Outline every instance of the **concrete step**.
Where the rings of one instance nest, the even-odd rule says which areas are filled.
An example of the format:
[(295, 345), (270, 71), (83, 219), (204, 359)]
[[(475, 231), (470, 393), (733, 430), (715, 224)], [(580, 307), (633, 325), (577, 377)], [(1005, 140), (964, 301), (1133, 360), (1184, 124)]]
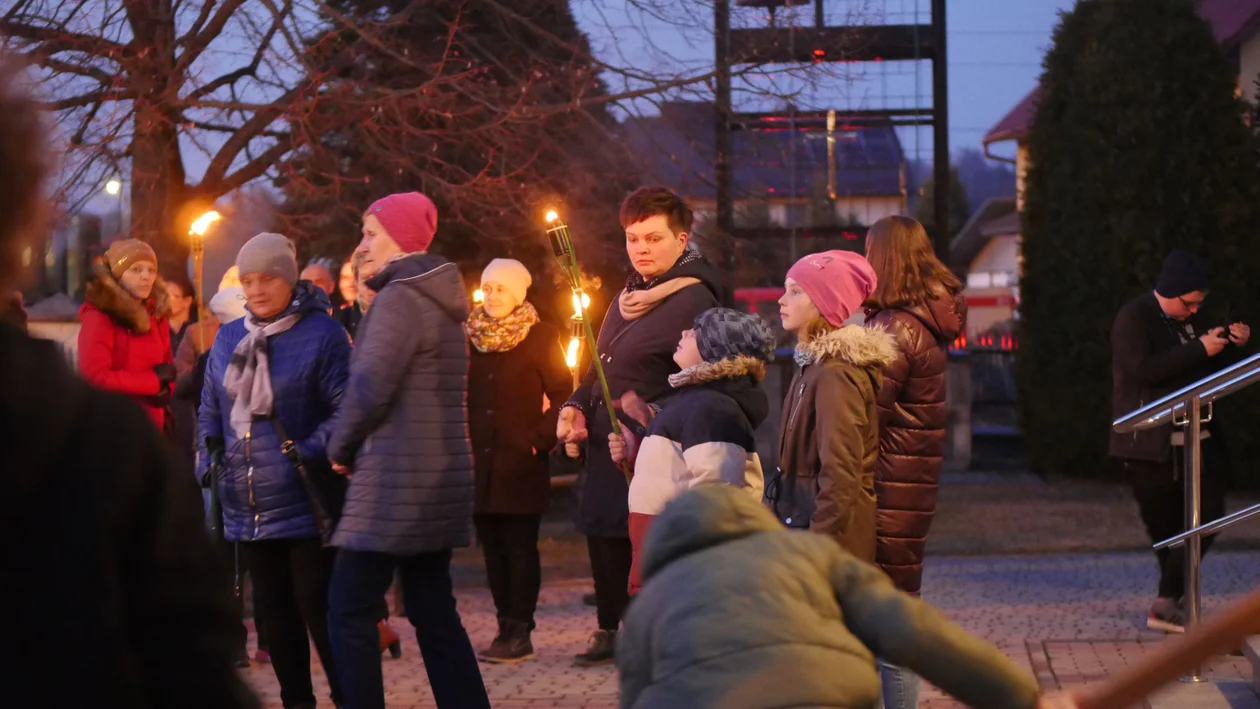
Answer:
[(1260, 694), (1260, 636), (1252, 636), (1247, 639), (1242, 648), (1244, 657), (1246, 658), (1251, 667), (1252, 685), (1254, 690)]
[(1179, 682), (1169, 686), (1149, 698), (1147, 706), (1151, 709), (1260, 709), (1260, 698), (1249, 682), (1241, 680), (1216, 682), (1188, 683)]

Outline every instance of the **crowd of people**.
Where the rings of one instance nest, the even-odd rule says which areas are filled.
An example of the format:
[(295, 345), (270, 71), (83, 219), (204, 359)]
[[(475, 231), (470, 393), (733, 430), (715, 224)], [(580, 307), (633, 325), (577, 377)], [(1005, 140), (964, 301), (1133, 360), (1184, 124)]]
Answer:
[[(581, 461), (575, 522), (587, 541), (595, 592), (594, 630), (576, 666), (618, 665), (624, 707), (917, 706), (919, 675), (976, 707), (1073, 707), (1071, 698), (1043, 696), (1029, 673), (916, 598), (943, 458), (946, 348), (967, 320), (960, 282), (935, 256), (923, 227), (908, 217), (882, 218), (869, 229), (865, 250), (808, 254), (785, 272), (781, 327), (795, 337), (794, 370), (782, 407), (776, 468), (763, 471), (754, 440), (771, 407), (762, 382), (776, 353), (777, 335), (761, 317), (727, 308), (720, 272), (692, 244), (693, 212), (667, 188), (646, 187), (629, 194), (619, 212), (632, 273), (602, 321), (595, 361), (576, 387), (560, 354), (559, 331), (541, 320), (529, 297), (534, 276), (517, 260), (495, 258), (480, 275), (484, 302), (473, 306), (457, 265), (429, 251), (440, 225), (435, 203), (418, 191), (385, 196), (363, 210), (361, 240), (336, 281), (327, 263), (300, 270), (295, 245), (282, 234), (260, 233), (243, 245), (206, 313), (198, 313), (187, 278), (158, 275), (158, 255), (142, 240), (117, 239), (94, 264), (80, 316), (78, 376), (58, 361), (52, 346), (23, 334), (10, 314), (0, 323), (0, 414), (8, 454), (5, 529), (5, 577), (41, 579), (37, 584), (0, 584), (7, 631), (23, 649), (3, 670), (10, 691), (39, 693), (46, 705), (253, 707), (258, 703), (234, 669), (245, 659), (240, 571), (252, 577), (259, 648), (268, 653), (286, 707), (316, 707), (309, 658), (314, 646), (336, 707), (383, 709), (382, 651), (398, 644), (383, 597), (396, 580), (439, 707), (490, 707), (478, 663), (529, 660), (541, 579), (537, 535), (550, 494), (548, 455), (554, 450)], [(1201, 332), (1190, 324), (1207, 290), (1201, 266), (1175, 253), (1155, 291), (1128, 306), (1117, 321), (1117, 405), (1123, 408), (1194, 373), (1229, 343), (1246, 344), (1250, 330), (1241, 323)], [(0, 276), (6, 293), (23, 250), (47, 225), (42, 183), (49, 171), (41, 113), (8, 60), (0, 68)], [(471, 544), (475, 528), (499, 620), (490, 646), (475, 650), (462, 624), (451, 583), (452, 550)], [(1175, 437), (1114, 438), (1113, 454), (1176, 480)], [(1154, 617), (1172, 622), (1184, 582), (1168, 553)], [(1172, 524), (1165, 491), (1138, 490), (1152, 535)]]

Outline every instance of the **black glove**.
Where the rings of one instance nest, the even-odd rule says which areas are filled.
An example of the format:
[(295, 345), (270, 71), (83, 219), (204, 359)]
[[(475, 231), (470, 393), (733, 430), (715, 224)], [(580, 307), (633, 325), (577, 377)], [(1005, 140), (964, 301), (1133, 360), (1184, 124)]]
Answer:
[(159, 379), (160, 385), (160, 389), (164, 390), (169, 388), (170, 384), (174, 382), (177, 376), (177, 371), (174, 364), (170, 363), (165, 363), (154, 366), (153, 370)]
[(225, 442), (223, 438), (219, 437), (207, 437), (206, 441), (207, 453), (209, 462), (203, 475), (200, 481), (202, 487), (207, 489), (211, 487), (212, 483), (212, 477), (217, 470), (220, 475), (225, 468)]

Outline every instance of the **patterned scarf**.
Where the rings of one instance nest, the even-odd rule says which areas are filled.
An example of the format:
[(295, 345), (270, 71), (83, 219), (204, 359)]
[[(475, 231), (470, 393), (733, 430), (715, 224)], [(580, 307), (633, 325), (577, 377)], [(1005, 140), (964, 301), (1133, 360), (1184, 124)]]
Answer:
[(273, 414), (274, 396), (270, 373), (267, 343), (269, 338), (289, 330), (304, 316), (296, 306), (302, 301), (301, 294), (295, 292), (291, 305), (282, 315), (272, 321), (261, 321), (249, 313), (243, 320), (247, 334), (237, 345), (229, 361), (224, 377), (223, 384), (233, 403), (230, 415), (230, 424), (238, 437), (244, 437), (249, 431), (255, 416), (268, 417)]
[(618, 298), (619, 310), (624, 320), (632, 321), (650, 312), (669, 296), (689, 286), (701, 283), (699, 279), (692, 277), (670, 277), (674, 270), (683, 265), (701, 259), (701, 253), (689, 244), (682, 256), (666, 273), (649, 281), (636, 271), (628, 278), (626, 287)]
[(464, 325), (465, 332), (473, 346), (481, 353), (510, 351), (519, 345), (527, 336), (532, 326), (540, 321), (535, 308), (531, 303), (525, 302), (508, 315), (499, 319), (489, 316), (485, 311), (484, 306), (479, 306), (472, 311)]

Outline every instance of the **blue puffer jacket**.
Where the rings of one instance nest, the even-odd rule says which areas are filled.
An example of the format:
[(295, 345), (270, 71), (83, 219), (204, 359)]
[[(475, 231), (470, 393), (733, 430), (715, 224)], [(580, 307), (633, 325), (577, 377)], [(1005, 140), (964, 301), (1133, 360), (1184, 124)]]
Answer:
[(474, 495), (474, 477), (467, 408), (469, 353), (462, 325), (468, 314), (468, 298), (456, 265), (434, 255), (414, 254), (391, 263), (367, 285), (379, 293), (358, 328), (350, 380), (335, 433), (327, 446), (331, 460), (353, 466), (353, 475), (333, 544), (340, 549), (410, 555), (465, 546), (470, 542)]
[[(307, 493), (295, 466), (281, 453), (281, 442), (269, 420), (255, 421), (249, 441), (237, 437), (229, 423), (232, 402), (223, 383), (228, 364), (239, 342), (247, 335), (243, 318), (222, 327), (209, 354), (199, 419), (199, 444), (202, 473), (207, 460), (206, 439), (222, 438), (225, 443), (227, 470), (218, 487), (224, 520), (224, 537), (229, 541), (314, 538), (318, 536)], [(329, 304), (322, 292), (303, 281), (296, 286), (293, 302), (285, 314), (299, 311), (303, 316), (292, 328), (269, 339), (268, 348), (271, 381), (275, 396), (274, 411), (293, 440), (308, 471), (325, 489), (324, 503), (333, 513), (340, 505), (337, 492), (338, 480), (331, 470), (325, 453), (327, 441), (336, 424), (335, 414), (349, 373), (350, 343), (344, 330), (328, 313)]]

